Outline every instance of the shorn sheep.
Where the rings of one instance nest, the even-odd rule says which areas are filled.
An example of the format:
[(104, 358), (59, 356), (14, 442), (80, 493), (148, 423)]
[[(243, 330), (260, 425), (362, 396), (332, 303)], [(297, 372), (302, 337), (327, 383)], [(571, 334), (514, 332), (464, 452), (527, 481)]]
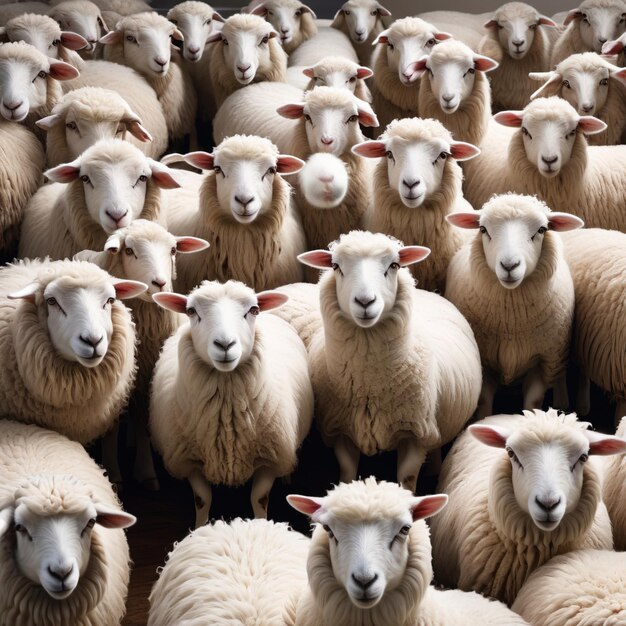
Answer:
[(284, 303), (288, 299), (278, 292), (266, 291), (257, 294), (241, 282), (229, 281), (223, 284), (205, 281), (187, 296), (163, 292), (152, 296), (159, 305), (179, 313), (186, 313), (190, 319), (166, 342), (155, 369), (150, 404), (150, 423), (153, 444), (162, 455), (166, 469), (177, 478), (188, 478), (196, 498), (196, 528), (207, 522), (212, 496), (211, 484), (241, 485), (252, 478), (251, 503), (255, 517), (266, 517), (270, 492), (275, 478), (291, 474), (297, 463), (297, 451), (310, 428), (313, 414), (313, 394), (310, 382), (305, 348), (293, 328), (276, 316), (261, 314)]
[(188, 259), (181, 259), (177, 289), (186, 293), (206, 278), (220, 280), (237, 279), (259, 291), (302, 280), (302, 271), (295, 256), (305, 250), (305, 237), (292, 205), (291, 188), (281, 175), (298, 172), (303, 166), (302, 160), (286, 155), (281, 155), (269, 140), (261, 137), (235, 135), (220, 143), (211, 154), (203, 152), (191, 153), (184, 158), (190, 164), (205, 170), (214, 170), (207, 174), (202, 185), (197, 207), (169, 206), (167, 221), (169, 230), (180, 235), (194, 235), (208, 240), (212, 246), (204, 253)]
[(521, 626), (528, 623), (498, 602), (491, 601), (474, 593), (435, 590), (430, 584), (432, 579), (431, 550), (428, 528), (423, 520), (437, 514), (446, 504), (448, 497), (443, 494), (418, 497), (394, 483), (377, 482), (373, 476), (365, 480), (339, 485), (322, 498), (291, 495), (287, 499), (294, 508), (310, 517), (315, 526), (307, 563), (308, 587), (294, 608), (287, 608), (288, 622), (300, 626), (414, 626), (418, 625), (439, 626)]
[(590, 424), (578, 422), (574, 413), (567, 415), (550, 408), (549, 412), (525, 410), (523, 415), (493, 416), (470, 426), (457, 440), (444, 462), (437, 489), (450, 495), (449, 505), (431, 525), (435, 577), (439, 583), (485, 594), (511, 604), (525, 581), (533, 571), (553, 557), (576, 549), (593, 548), (610, 550), (613, 546), (610, 521), (601, 497), (601, 480), (592, 463), (586, 463), (590, 455), (623, 454), (626, 450), (626, 440), (585, 430)]
[(534, 7), (522, 2), (509, 2), (499, 7), (485, 26), (487, 33), (480, 42), (479, 53), (495, 60), (500, 65), (490, 73), (491, 99), (494, 110), (521, 109), (527, 104), (536, 87), (532, 79), (528, 77), (529, 72), (542, 72), (550, 70), (551, 37), (550, 26), (555, 33), (557, 25), (552, 19), (540, 14)]
[[(603, 484), (603, 499), (607, 508), (612, 525), (615, 549), (619, 551), (626, 551), (626, 508), (624, 504), (626, 500), (626, 461), (623, 456), (606, 460), (603, 470), (604, 479)], [(626, 439), (626, 417), (622, 417), (616, 432), (617, 436)]]
[[(319, 282), (320, 326), (308, 345), (318, 427), (326, 443), (334, 448), (339, 463), (341, 480), (348, 483), (355, 478), (360, 453), (371, 455), (390, 450), (398, 449), (398, 483), (414, 491), (419, 470), (428, 451), (439, 447), (456, 436), (476, 408), (480, 389), (480, 359), (471, 328), (453, 305), (438, 295), (415, 289), (413, 279), (406, 266), (424, 259), (430, 250), (419, 246), (407, 246), (385, 235), (354, 231), (344, 235), (327, 250), (310, 251), (300, 256), (300, 261), (317, 269), (326, 270)], [(289, 295), (293, 293), (296, 304), (276, 313), (289, 320), (300, 306), (297, 287), (283, 290)]]
[(448, 213), (473, 210), (462, 196), (462, 171), (455, 161), (469, 159), (480, 153), (475, 146), (453, 140), (451, 134), (438, 121), (413, 118), (393, 121), (376, 141), (370, 141), (354, 146), (353, 151), (360, 156), (379, 159), (373, 184), (374, 194), (373, 208), (366, 217), (366, 227), (373, 232), (380, 232), (427, 246), (432, 250), (433, 254), (423, 262), (412, 266), (411, 271), (420, 288), (443, 291), (447, 269), (451, 259), (467, 238), (447, 222), (445, 217)]
[(126, 227), (135, 217), (158, 221), (161, 217), (161, 188), (168, 189), (178, 187), (174, 172), (166, 166), (147, 157), (131, 144), (119, 139), (106, 139), (98, 142), (70, 163), (60, 165), (45, 172), (48, 179), (59, 184), (43, 186), (31, 199), (26, 208), (18, 256), (32, 258), (48, 256), (54, 259), (67, 258), (84, 249), (102, 249), (108, 235), (119, 228)]
[(306, 563), (309, 540), (301, 534), (290, 530), (287, 525), (259, 519), (245, 520), (238, 518), (228, 523), (220, 520), (193, 531), (170, 552), (161, 573), (150, 594), (150, 612), (147, 626), (169, 626), (173, 624), (262, 624), (266, 626), (285, 626), (283, 612), (290, 597), (299, 597), (306, 587)]
[(483, 386), (478, 412), (479, 418), (493, 414), (493, 400), (499, 384), (509, 385), (523, 379), (523, 409), (533, 409), (542, 407), (546, 390), (556, 385), (554, 406), (567, 409), (567, 397), (565, 381), (574, 312), (574, 287), (559, 236), (553, 232), (573, 230), (584, 225), (581, 219), (565, 213), (554, 213), (542, 202), (533, 197), (509, 194), (494, 197), (477, 212), (449, 214), (448, 221), (461, 228), (477, 230), (474, 240), (461, 249), (451, 261), (447, 276), (445, 296), (459, 308), (471, 325), (479, 347), (483, 365)]
[(2, 420), (0, 426), (0, 539), (2, 546), (0, 564), (3, 583), (0, 589), (0, 623), (4, 626), (31, 626), (35, 624), (50, 626), (109, 626), (119, 623), (124, 615), (130, 570), (128, 545), (123, 529), (135, 523), (135, 517), (122, 511), (118, 500), (103, 472), (80, 445), (56, 433), (33, 426)]

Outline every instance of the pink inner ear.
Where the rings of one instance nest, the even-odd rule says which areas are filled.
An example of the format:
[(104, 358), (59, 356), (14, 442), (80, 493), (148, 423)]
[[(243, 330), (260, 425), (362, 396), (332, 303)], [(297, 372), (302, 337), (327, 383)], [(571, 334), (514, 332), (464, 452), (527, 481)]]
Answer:
[(443, 509), (446, 505), (448, 501), (448, 496), (444, 494), (438, 494), (436, 495), (426, 496), (419, 499), (411, 508), (412, 515), (414, 522), (434, 515)]
[(373, 76), (373, 72), (370, 68), (361, 66), (357, 70), (357, 78), (360, 79), (366, 79), (372, 76)]
[(47, 131), (54, 127), (60, 120), (60, 116), (56, 114), (53, 114), (36, 121), (35, 123), (38, 127), (43, 129)]
[(576, 216), (565, 213), (551, 213), (549, 216), (549, 225), (550, 229), (559, 232), (574, 230), (584, 226), (583, 220)]
[(214, 155), (206, 152), (200, 151), (191, 152), (183, 156), (184, 160), (191, 165), (200, 169), (205, 170), (212, 170), (214, 167), (214, 163), (215, 159)]
[(328, 269), (332, 267), (332, 253), (326, 250), (315, 250), (300, 254), (297, 258), (301, 263), (317, 269)]
[(185, 314), (187, 307), (187, 296), (171, 292), (160, 292), (152, 295), (153, 300), (160, 306), (164, 308), (178, 313)]
[(590, 439), (590, 454), (599, 455), (607, 455), (622, 454), (626, 452), (626, 440), (615, 436), (603, 435), (589, 431), (585, 431), (585, 435)]
[(611, 77), (618, 80), (624, 84), (626, 84), (626, 68), (619, 69), (621, 70), (611, 72)]
[(446, 218), (449, 223), (460, 228), (471, 229), (478, 229), (480, 225), (480, 213), (463, 213), (452, 213), (447, 215)]
[(203, 250), (209, 247), (209, 244), (206, 240), (194, 237), (186, 236), (188, 237), (177, 237), (176, 240), (177, 241), (176, 246), (177, 251), (183, 253), (190, 253), (198, 251)]
[(564, 20), (563, 25), (567, 26), (573, 20), (582, 18), (582, 12), (577, 9), (573, 9), (568, 12), (568, 13)]
[(277, 113), (283, 117), (290, 119), (298, 119), (302, 117), (304, 113), (304, 103), (290, 103), (277, 108)]
[(439, 41), (442, 41), (448, 39), (453, 38), (453, 35), (449, 33), (445, 32), (439, 32), (435, 34), (435, 39)]
[(482, 443), (489, 446), (499, 448), (505, 448), (508, 437), (508, 433), (501, 429), (487, 425), (479, 424), (475, 424), (468, 427), (469, 433)]
[(373, 40), (372, 45), (374, 46), (380, 44), (387, 43), (388, 39), (387, 35), (381, 34)]
[(212, 19), (215, 21), (222, 22), (222, 23), (224, 22), (224, 18), (219, 14), (220, 13), (214, 12), (212, 16)]
[(483, 24), (483, 26), (485, 29), (494, 28), (498, 26), (498, 24), (497, 20), (493, 19), (491, 19)]
[(624, 48), (624, 44), (618, 39), (618, 40), (607, 42), (603, 44), (601, 52), (606, 55), (616, 55), (622, 52)]
[(498, 123), (504, 126), (511, 127), (521, 127), (523, 119), (523, 111), (503, 111), (494, 115), (494, 120)]
[(312, 79), (315, 77), (313, 68), (304, 68), (302, 72), (304, 75)]
[(65, 31), (61, 35), (61, 41), (64, 46), (69, 49), (74, 50), (79, 50), (84, 48), (89, 45), (86, 39), (77, 33)]
[(62, 164), (43, 173), (50, 180), (54, 182), (65, 183), (70, 183), (78, 178), (80, 171), (80, 167), (70, 164)]
[(352, 149), (352, 152), (363, 157), (372, 158), (377, 158), (384, 157), (387, 151), (385, 144), (381, 141), (367, 141), (362, 143), (354, 145)]
[(50, 63), (50, 68), (49, 75), (53, 78), (57, 80), (62, 81), (73, 79), (79, 76), (78, 70), (73, 66), (67, 63), (60, 61), (55, 61)]
[(113, 284), (113, 286), (116, 292), (116, 297), (119, 299), (130, 299), (139, 296), (147, 290), (147, 285), (137, 281), (127, 280), (119, 280)]
[(114, 529), (121, 529), (130, 527), (136, 522), (136, 518), (132, 515), (123, 512), (103, 511), (102, 512), (98, 511), (96, 522), (105, 528)]
[(131, 121), (126, 124), (129, 131), (134, 137), (143, 142), (151, 142), (153, 139), (151, 135), (139, 122), (135, 121)]
[(607, 124), (601, 120), (592, 116), (581, 116), (579, 120), (578, 127), (583, 133), (587, 135), (592, 134), (596, 134), (603, 131), (607, 128)]
[(299, 495), (288, 495), (287, 498), (288, 503), (296, 510), (306, 515), (311, 516), (317, 512), (323, 506), (323, 499), (303, 496)]
[(478, 147), (468, 143), (464, 142), (453, 142), (450, 147), (451, 154), (454, 159), (461, 161), (470, 159), (479, 155), (481, 151)]
[(152, 167), (152, 179), (157, 185), (159, 187), (163, 189), (171, 189), (180, 188), (181, 186), (172, 175), (164, 165), (162, 168), (158, 168)]
[(280, 307), (289, 300), (288, 296), (279, 292), (273, 291), (268, 291), (257, 294), (257, 299), (258, 305), (261, 311), (265, 311)]
[(393, 14), (387, 9), (379, 5), (377, 9), (378, 15), (381, 16), (385, 17), (389, 17)]
[(256, 15), (263, 17), (268, 14), (267, 13), (267, 8), (263, 5), (265, 4), (261, 4), (257, 6), (251, 11), (251, 14)]
[(366, 127), (378, 127), (379, 125), (378, 118), (372, 110), (368, 110), (358, 107), (358, 119), (360, 124)]
[(291, 174), (299, 172), (303, 168), (305, 164), (301, 159), (288, 155), (279, 155), (277, 162), (277, 171), (282, 174)]
[(474, 57), (474, 65), (475, 69), (483, 72), (487, 72), (492, 70), (498, 67), (498, 63), (492, 59), (488, 57), (476, 55)]
[(545, 16), (540, 16), (539, 21), (538, 19), (538, 24), (541, 25), (552, 27), (558, 27), (557, 23), (551, 19)]
[(425, 259), (430, 255), (431, 251), (429, 248), (421, 246), (405, 246), (399, 250), (399, 258), (401, 266), (405, 266), (419, 262)]
[(220, 31), (217, 31), (208, 36), (205, 42), (205, 45), (212, 44), (222, 40), (222, 36)]
[(121, 42), (123, 37), (123, 31), (112, 30), (102, 37), (100, 38), (99, 43), (106, 44), (116, 44)]

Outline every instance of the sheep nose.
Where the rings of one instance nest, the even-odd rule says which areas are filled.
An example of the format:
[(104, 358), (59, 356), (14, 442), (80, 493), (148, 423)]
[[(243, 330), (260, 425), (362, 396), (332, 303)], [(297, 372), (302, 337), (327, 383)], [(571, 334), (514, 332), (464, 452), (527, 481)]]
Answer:
[(200, 49), (199, 47), (191, 47), (191, 45), (188, 49), (189, 53), (194, 55), (198, 53), (199, 53)]
[(600, 44), (602, 44), (606, 43), (607, 39), (603, 37), (598, 37), (598, 40)]
[(403, 179), (402, 184), (410, 190), (419, 185), (421, 181), (419, 180), (421, 179), (410, 179), (412, 180)]
[(360, 37), (364, 36), (365, 32), (364, 30), (357, 30), (356, 29), (355, 34)]
[(367, 309), (368, 306), (376, 301), (376, 296), (359, 296), (361, 297), (356, 297), (355, 296), (354, 301), (365, 309)]
[(9, 102), (4, 102), (4, 105), (8, 110), (13, 111), (19, 108), (24, 103), (21, 100), (17, 102), (13, 101)]
[(65, 581), (73, 571), (73, 564), (65, 567), (54, 566), (56, 567), (52, 568), (51, 566), (48, 566), (48, 573), (55, 579), (61, 582)]
[(162, 67), (166, 65), (167, 64), (167, 60), (166, 60), (161, 57), (157, 57), (154, 59), (157, 64)]
[(244, 208), (250, 203), (254, 200), (254, 196), (251, 196), (247, 198), (245, 197), (235, 196), (235, 201), (242, 205)]
[(541, 157), (543, 162), (547, 164), (548, 165), (550, 165), (554, 163), (558, 160), (558, 156), (554, 155), (555, 156), (548, 156), (550, 157), (543, 156)]
[(236, 344), (237, 343), (233, 340), (225, 339), (222, 339), (218, 340), (214, 340), (213, 342), (215, 346), (223, 350), (226, 352)]
[(352, 574), (351, 576), (353, 580), (361, 589), (366, 590), (371, 587), (378, 578), (378, 574), (370, 575), (358, 575)]
[(322, 136), (321, 141), (322, 144), (326, 145), (330, 145), (334, 142), (334, 138), (325, 136)]
[(512, 42), (514, 46), (519, 47), (523, 46), (525, 42), (525, 40), (513, 40)]
[(535, 501), (538, 506), (543, 510), (549, 512), (555, 509), (561, 502), (561, 498), (556, 496), (546, 497), (540, 499), (539, 497), (535, 497)]
[(89, 335), (86, 337), (81, 334), (79, 337), (80, 341), (90, 346), (95, 349), (103, 339), (103, 335), (97, 338), (93, 335)]
[(161, 279), (155, 279), (150, 282), (161, 290), (162, 290), (165, 285), (166, 285), (166, 281)]
[(501, 261), (500, 264), (507, 272), (510, 272), (517, 268), (521, 263), (521, 261), (513, 262), (508, 262), (506, 263)]
[(124, 217), (128, 214), (128, 210), (124, 211), (124, 213), (120, 215), (116, 216), (107, 210), (108, 211), (105, 211), (106, 215), (110, 217), (117, 225), (120, 221), (124, 219)]
[(319, 177), (319, 181), (323, 183), (328, 183), (326, 184), (332, 183), (334, 179), (334, 175), (330, 174), (325, 174), (327, 175), (322, 175)]
[(281, 31), (284, 35), (285, 34), (289, 33), (289, 27), (284, 26), (282, 28), (281, 26)]
[(581, 108), (586, 113), (588, 113), (593, 110), (594, 106), (593, 104), (583, 104)]
[(454, 95), (444, 94), (442, 94), (442, 98), (445, 102), (449, 102), (453, 100), (454, 99)]
[(244, 74), (250, 69), (251, 65), (247, 64), (249, 65), (244, 66), (240, 65), (237, 65), (237, 69), (243, 74)]

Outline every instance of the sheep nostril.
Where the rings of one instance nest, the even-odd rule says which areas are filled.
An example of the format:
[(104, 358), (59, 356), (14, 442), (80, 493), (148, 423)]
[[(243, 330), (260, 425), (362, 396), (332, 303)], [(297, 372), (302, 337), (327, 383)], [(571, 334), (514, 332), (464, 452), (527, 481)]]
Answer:
[(48, 566), (48, 573), (54, 578), (62, 582), (71, 574), (73, 570), (73, 566), (69, 565), (71, 566), (64, 568), (58, 568), (52, 569), (52, 567)]
[(402, 184), (410, 190), (419, 185), (421, 181), (418, 179), (411, 180), (403, 179)]
[(214, 340), (214, 345), (219, 348), (223, 350), (224, 350), (225, 353), (237, 343), (233, 340)]
[(166, 285), (166, 281), (159, 279), (155, 279), (150, 282), (161, 290), (162, 290), (165, 285)]
[(189, 47), (188, 49), (189, 53), (194, 55), (198, 53), (199, 53), (200, 49), (197, 47)]
[(510, 272), (517, 268), (521, 264), (521, 260), (516, 262), (508, 263), (500, 262), (500, 265), (508, 272)]
[(548, 157), (542, 156), (542, 161), (548, 165), (550, 165), (558, 161), (558, 156), (550, 156)]
[(365, 296), (367, 297), (355, 297), (354, 300), (355, 302), (365, 309), (367, 309), (368, 306), (376, 301), (376, 296), (370, 297), (372, 298)]
[(366, 590), (373, 585), (378, 578), (377, 573), (372, 576), (357, 576), (353, 573), (351, 576), (353, 580), (358, 586), (364, 590)]
[(107, 210), (108, 211), (105, 211), (106, 215), (117, 224), (118, 224), (127, 216), (128, 212), (128, 210), (127, 210), (122, 214), (116, 217)]
[(237, 65), (237, 69), (243, 74), (244, 74), (249, 70), (251, 66), (249, 65), (245, 66)]
[(537, 497), (535, 497), (535, 501), (538, 506), (544, 511), (549, 512), (553, 510), (561, 503), (561, 497), (544, 498), (540, 499)]
[(104, 337), (103, 335), (98, 338), (92, 335), (85, 337), (83, 335), (79, 335), (80, 341), (86, 344), (95, 349), (102, 341)]

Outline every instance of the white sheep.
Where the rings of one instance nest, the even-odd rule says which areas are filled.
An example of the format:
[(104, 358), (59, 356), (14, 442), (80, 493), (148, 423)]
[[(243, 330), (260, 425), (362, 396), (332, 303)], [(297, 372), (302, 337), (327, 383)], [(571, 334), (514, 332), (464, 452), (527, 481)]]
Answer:
[(99, 7), (89, 0), (64, 0), (54, 4), (49, 8), (48, 13), (64, 30), (71, 30), (82, 36), (88, 41), (89, 47), (79, 53), (84, 59), (94, 58), (97, 49), (98, 40), (109, 31)]
[(566, 28), (554, 44), (551, 57), (550, 66), (554, 67), (571, 55), (588, 51), (594, 51), (600, 53), (604, 43), (617, 39), (626, 29), (626, 20), (624, 15), (626, 6), (622, 0), (584, 0), (577, 8), (569, 11), (563, 23)]
[(458, 438), (444, 462), (437, 489), (446, 492), (450, 498), (449, 506), (431, 525), (435, 578), (440, 583), (478, 592), (511, 604), (528, 576), (552, 557), (572, 550), (585, 548), (612, 549), (611, 524), (601, 497), (601, 479), (593, 465), (586, 462), (590, 455), (624, 454), (626, 442), (616, 437), (586, 430), (589, 424), (577, 421), (575, 414), (566, 414), (551, 410), (524, 411), (524, 415), (502, 415), (488, 418), (472, 425)]
[(545, 204), (533, 197), (508, 194), (493, 197), (478, 212), (449, 214), (447, 220), (460, 228), (478, 230), (473, 241), (465, 245), (451, 260), (447, 276), (445, 296), (455, 304), (468, 320), (476, 337), (483, 363), (483, 386), (478, 412), (479, 418), (493, 414), (493, 400), (499, 384), (510, 385), (523, 378), (523, 409), (541, 408), (546, 390), (555, 386), (555, 407), (567, 408), (565, 379), (574, 313), (574, 287), (559, 237), (548, 231), (560, 232), (583, 227), (582, 220), (566, 213), (552, 213)]
[(535, 626), (590, 626), (594, 624), (615, 625), (626, 623), (626, 594), (624, 590), (624, 580), (626, 576), (623, 554), (606, 550), (577, 550), (554, 558), (533, 573), (523, 586), (511, 608)]
[(592, 145), (618, 145), (626, 131), (626, 91), (623, 85), (626, 80), (626, 69), (617, 67), (613, 65), (596, 53), (589, 52), (572, 55), (565, 59), (554, 70), (547, 72), (530, 72), (530, 78), (546, 82), (532, 94), (531, 98), (557, 96), (566, 100), (582, 115), (593, 115), (607, 124), (607, 130), (587, 137), (587, 144)]
[(295, 614), (295, 626), (361, 626), (365, 625), (388, 626), (477, 626), (521, 626), (528, 623), (501, 604), (472, 593), (436, 590), (430, 583), (432, 579), (431, 548), (428, 529), (423, 519), (436, 515), (445, 506), (448, 499), (444, 493), (419, 497), (393, 483), (377, 482), (373, 476), (365, 480), (339, 485), (322, 498), (291, 495), (287, 498), (292, 507), (310, 517), (315, 524), (307, 565), (309, 584), (294, 610), (287, 608), (286, 616)]
[(137, 352), (137, 373), (134, 389), (130, 399), (129, 414), (134, 421), (137, 451), (133, 474), (135, 479), (150, 490), (158, 490), (158, 482), (153, 465), (150, 445), (147, 432), (150, 382), (157, 359), (164, 342), (177, 330), (183, 320), (182, 316), (157, 306), (151, 298), (151, 294), (172, 290), (172, 283), (176, 276), (176, 261), (178, 253), (191, 253), (208, 248), (208, 242), (192, 237), (175, 237), (157, 223), (137, 218), (125, 228), (116, 231), (107, 239), (102, 252), (85, 250), (74, 256), (74, 260), (85, 260), (96, 264), (114, 277), (138, 281), (148, 285), (148, 291), (126, 302), (127, 306), (131, 309), (138, 341)]
[(14, 626), (31, 626), (35, 624), (51, 626), (105, 626), (120, 622), (125, 612), (125, 603), (130, 572), (128, 544), (123, 529), (135, 524), (135, 517), (121, 510), (121, 505), (103, 472), (79, 444), (51, 431), (2, 419), (0, 423), (0, 541), (2, 545), (0, 568), (3, 583), (0, 589), (0, 612), (3, 624)]
[(308, 538), (292, 530), (285, 524), (258, 519), (244, 520), (238, 518), (228, 523), (220, 520), (193, 531), (168, 554), (166, 563), (151, 591), (148, 626), (168, 626), (172, 624), (262, 624), (266, 626), (284, 626), (283, 611), (290, 597), (298, 597), (306, 587), (306, 561), (309, 544)]
[(534, 7), (522, 2), (509, 2), (500, 6), (485, 25), (487, 33), (480, 42), (478, 52), (498, 62), (499, 66), (490, 73), (491, 97), (494, 110), (522, 109), (529, 101), (531, 95), (535, 90), (535, 86), (528, 72), (544, 72), (550, 69), (551, 31), (557, 32), (557, 25), (554, 21), (538, 12)]
[(172, 171), (164, 165), (149, 158), (129, 143), (118, 139), (105, 139), (98, 142), (70, 163), (60, 165), (45, 172), (48, 179), (58, 184), (43, 186), (30, 200), (25, 210), (19, 256), (32, 258), (48, 256), (54, 259), (67, 258), (84, 249), (102, 249), (108, 235), (139, 217), (153, 221), (161, 220), (161, 188), (175, 188), (179, 186)]
[(185, 69), (177, 50), (171, 51), (171, 38), (182, 39), (182, 35), (174, 25), (163, 16), (153, 12), (135, 14), (122, 18), (113, 29), (98, 41), (104, 44), (104, 59), (131, 67), (141, 74), (154, 89), (162, 106), (166, 121), (170, 140), (181, 139), (187, 135), (194, 135), (197, 104), (197, 99), (191, 78)]
[(349, 186), (349, 174), (345, 163), (340, 159), (329, 153), (314, 153), (308, 159), (304, 167), (298, 174), (298, 180), (301, 192), (309, 204), (320, 209), (330, 209), (339, 206), (346, 196)]
[(414, 118), (392, 121), (378, 140), (356, 145), (352, 151), (361, 156), (378, 159), (373, 186), (374, 198), (373, 207), (365, 219), (366, 227), (373, 232), (379, 232), (428, 246), (434, 253), (422, 263), (412, 266), (411, 271), (420, 288), (444, 291), (446, 272), (451, 259), (467, 238), (447, 222), (445, 217), (448, 213), (473, 210), (462, 194), (462, 170), (455, 162), (472, 158), (480, 152), (475, 146), (453, 140), (451, 134), (438, 121)]
[(344, 33), (336, 29), (329, 27), (324, 27), (319, 29), (317, 34), (303, 43), (289, 55), (288, 66), (310, 66), (320, 61), (327, 55), (343, 57), (357, 63), (359, 60), (350, 40)]
[(69, 92), (53, 107), (51, 115), (36, 121), (37, 126), (47, 132), (46, 143), (47, 163), (50, 168), (76, 159), (88, 148), (101, 139), (116, 138), (128, 139), (149, 157), (158, 158), (164, 151), (166, 147), (163, 142), (153, 143), (151, 134), (143, 127), (141, 118), (136, 114), (119, 94), (111, 90), (92, 87), (84, 87)]
[(616, 64), (622, 67), (626, 65), (626, 59), (624, 53), (624, 48), (626, 45), (626, 33), (623, 33), (618, 39), (604, 43), (602, 46), (602, 54), (611, 57), (617, 57)]
[(339, 30), (349, 37), (361, 63), (369, 65), (372, 54), (372, 44), (375, 39), (387, 26), (385, 18), (391, 18), (391, 12), (380, 4), (377, 0), (347, 0), (336, 13), (331, 26)]
[[(213, 31), (214, 22), (223, 22), (223, 18), (207, 3), (194, 0), (187, 0), (172, 7), (167, 14), (167, 19), (172, 22), (183, 36), (182, 49), (184, 59), (190, 63), (186, 67), (191, 71), (194, 66), (203, 56), (205, 52), (206, 40)], [(197, 88), (197, 80), (201, 77), (192, 75)]]
[(211, 484), (241, 485), (252, 478), (251, 502), (255, 517), (267, 517), (269, 494), (275, 478), (291, 474), (297, 463), (297, 451), (310, 428), (313, 414), (313, 399), (305, 348), (291, 326), (273, 315), (258, 315), (284, 303), (287, 299), (282, 293), (269, 291), (257, 293), (236, 280), (223, 283), (205, 281), (188, 296), (165, 292), (152, 295), (159, 305), (179, 313), (186, 313), (190, 319), (166, 342), (155, 369), (150, 404), (150, 423), (153, 444), (163, 457), (166, 469), (175, 477), (188, 479), (196, 497), (196, 527), (207, 523), (212, 497)]
[(373, 107), (379, 117), (382, 130), (393, 120), (408, 117), (415, 117), (418, 113), (418, 105), (419, 85), (414, 82), (418, 78), (409, 66), (427, 52), (440, 41), (448, 39), (451, 35), (440, 31), (434, 26), (418, 18), (409, 17), (396, 20), (388, 29), (381, 32), (372, 43), (375, 47), (371, 62), (374, 73), (371, 89), (373, 98)]
[[(302, 262), (317, 269), (332, 269), (320, 277), (318, 327), (314, 337), (306, 315), (297, 321), (289, 304), (276, 314), (292, 322), (308, 343), (312, 379), (316, 400), (317, 423), (325, 442), (334, 448), (340, 467), (340, 479), (347, 483), (356, 478), (359, 454), (372, 455), (382, 451), (398, 449), (398, 482), (414, 491), (418, 473), (428, 451), (439, 447), (456, 436), (476, 408), (480, 390), (480, 356), (470, 327), (454, 306), (438, 295), (415, 288), (410, 272), (402, 268), (426, 258), (430, 250), (420, 246), (403, 246), (401, 242), (382, 234), (354, 231), (344, 235), (327, 250), (315, 250), (299, 256)], [(308, 308), (308, 303), (301, 303), (298, 287), (282, 290), (294, 298), (296, 311)]]
[[(626, 509), (624, 505), (626, 498), (626, 461), (622, 455), (611, 459), (607, 459), (603, 469), (603, 499), (608, 511), (612, 525), (615, 550), (622, 551), (626, 550)], [(626, 417), (622, 417), (617, 428), (616, 436), (626, 439)]]
[(482, 13), (478, 14), (458, 11), (442, 10), (436, 10), (416, 14), (417, 17), (435, 25), (442, 30), (448, 32), (456, 39), (462, 41), (477, 52), (481, 40), (484, 35), (484, 23), (491, 18), (491, 13)]

